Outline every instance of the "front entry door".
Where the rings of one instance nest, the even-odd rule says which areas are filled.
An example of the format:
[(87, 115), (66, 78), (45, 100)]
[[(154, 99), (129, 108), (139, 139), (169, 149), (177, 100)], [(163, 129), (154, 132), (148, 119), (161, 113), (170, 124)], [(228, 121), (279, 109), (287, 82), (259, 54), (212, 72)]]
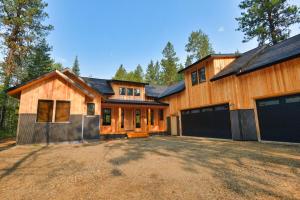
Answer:
[(134, 130), (134, 117), (133, 119), (134, 112), (132, 111), (135, 111), (131, 108), (125, 108), (125, 116), (124, 123), (125, 121), (124, 126), (125, 130)]

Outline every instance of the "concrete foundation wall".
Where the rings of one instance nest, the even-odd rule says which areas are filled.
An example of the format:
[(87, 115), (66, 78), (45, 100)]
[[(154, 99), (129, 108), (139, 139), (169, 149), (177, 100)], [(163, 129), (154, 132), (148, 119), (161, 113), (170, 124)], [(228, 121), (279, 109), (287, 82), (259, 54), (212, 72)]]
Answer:
[[(17, 138), (17, 143), (20, 144), (46, 143), (50, 143), (81, 140), (82, 140), (82, 115), (70, 115), (70, 121), (65, 123), (36, 123), (36, 114), (20, 114), (19, 119)], [(97, 133), (99, 138), (99, 120), (100, 116), (94, 116), (85, 120), (84, 127), (84, 139), (90, 139), (96, 137)]]

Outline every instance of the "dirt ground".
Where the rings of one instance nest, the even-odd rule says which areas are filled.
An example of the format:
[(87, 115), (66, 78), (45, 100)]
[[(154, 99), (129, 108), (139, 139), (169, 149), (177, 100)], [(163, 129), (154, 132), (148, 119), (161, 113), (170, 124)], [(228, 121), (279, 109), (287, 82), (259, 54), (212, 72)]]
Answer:
[(227, 141), (181, 137), (151, 137), (153, 138), (94, 142), (83, 144), (69, 144), (16, 146), (0, 151), (0, 199), (139, 199), (264, 199), (300, 199), (300, 146), (293, 146), (274, 144), (266, 144), (255, 142), (247, 142)]

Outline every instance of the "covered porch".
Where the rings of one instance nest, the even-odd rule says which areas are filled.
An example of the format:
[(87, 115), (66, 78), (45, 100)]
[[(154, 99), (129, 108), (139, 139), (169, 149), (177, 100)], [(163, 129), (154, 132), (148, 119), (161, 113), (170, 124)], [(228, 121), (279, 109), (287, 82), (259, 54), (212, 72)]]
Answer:
[(165, 114), (165, 109), (168, 105), (167, 104), (150, 101), (129, 101), (115, 100), (111, 99), (101, 103), (101, 114), (100, 135), (109, 135), (122, 136), (122, 135), (130, 137), (139, 136), (147, 136), (150, 134), (163, 134), (167, 128)]

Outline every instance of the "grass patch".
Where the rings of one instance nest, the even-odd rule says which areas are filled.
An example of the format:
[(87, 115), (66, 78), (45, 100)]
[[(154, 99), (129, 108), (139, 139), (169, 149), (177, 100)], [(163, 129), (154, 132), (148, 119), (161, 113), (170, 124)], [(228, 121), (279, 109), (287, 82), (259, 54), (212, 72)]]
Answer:
[(5, 130), (0, 130), (0, 139), (2, 139), (16, 137), (16, 133), (11, 131)]

